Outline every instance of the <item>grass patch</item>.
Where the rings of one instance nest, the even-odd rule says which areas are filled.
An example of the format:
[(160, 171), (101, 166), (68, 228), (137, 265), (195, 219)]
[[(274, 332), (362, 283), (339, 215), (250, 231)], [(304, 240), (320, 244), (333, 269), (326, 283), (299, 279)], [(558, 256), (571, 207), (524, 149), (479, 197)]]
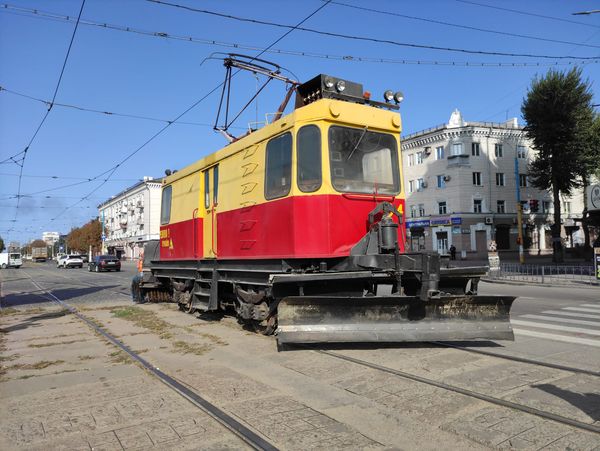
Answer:
[(109, 354), (111, 363), (120, 364), (131, 363), (131, 359), (130, 358), (124, 351), (119, 350), (112, 352)]
[(13, 355), (4, 356), (0, 356), (0, 362), (5, 362), (12, 361), (18, 358), (18, 357), (22, 357), (18, 354), (11, 354)]
[(33, 348), (39, 348), (55, 346), (62, 345), (70, 344), (78, 342), (84, 342), (88, 340), (82, 339), (79, 340), (73, 340), (58, 342), (52, 342), (36, 344), (29, 344), (28, 347)]
[(13, 308), (7, 307), (9, 308), (2, 308), (0, 311), (0, 316), (5, 316), (14, 315), (20, 313), (20, 311), (14, 308)]
[(212, 346), (208, 344), (204, 344), (190, 343), (183, 341), (174, 341), (173, 346), (174, 350), (182, 354), (189, 354), (202, 355), (212, 349)]
[(18, 364), (12, 365), (7, 367), (8, 370), (41, 370), (53, 365), (59, 365), (65, 362), (62, 360), (48, 361), (40, 361), (35, 363), (27, 364)]
[(140, 354), (148, 352), (150, 350), (147, 348), (139, 350), (134, 350), (135, 353), (139, 355)]
[(219, 337), (215, 335), (207, 333), (199, 332), (193, 329), (192, 327), (187, 326), (183, 328), (187, 332), (207, 339), (213, 343), (217, 345), (227, 345), (228, 343), (223, 340)]
[(88, 355), (87, 355), (80, 355), (82, 356), (78, 356), (78, 359), (81, 361), (92, 360), (96, 357)]
[(156, 334), (161, 338), (168, 339), (172, 337), (170, 330), (173, 326), (160, 318), (158, 316), (155, 312), (146, 310), (136, 306), (126, 306), (128, 307), (114, 308), (111, 311), (114, 317), (133, 322), (137, 326), (148, 330)]

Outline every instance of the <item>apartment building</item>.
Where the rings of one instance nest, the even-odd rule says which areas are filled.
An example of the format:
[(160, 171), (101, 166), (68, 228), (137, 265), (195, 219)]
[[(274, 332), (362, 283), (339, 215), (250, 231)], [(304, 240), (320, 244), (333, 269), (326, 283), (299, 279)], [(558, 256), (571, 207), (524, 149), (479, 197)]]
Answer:
[(121, 258), (138, 258), (145, 242), (159, 238), (160, 228), (161, 180), (150, 177), (144, 177), (142, 181), (124, 190), (98, 206), (99, 216), (102, 226), (103, 253), (113, 254)]
[[(516, 118), (503, 123), (465, 122), (460, 112), (455, 109), (447, 123), (402, 137), (403, 172), (406, 194), (406, 223), (409, 246), (412, 250), (431, 250), (445, 254), (452, 244), (456, 247), (458, 255), (484, 257), (492, 240), (500, 251), (514, 250), (518, 249), (517, 206), (519, 196), (523, 209), (523, 225), (524, 247), (530, 253), (538, 254), (551, 252), (552, 246), (551, 233), (553, 206), (551, 193), (531, 187), (527, 164), (534, 158), (534, 152)], [(583, 234), (576, 222), (581, 219), (583, 208), (583, 197), (581, 192), (562, 200), (563, 233), (568, 247), (583, 242)]]

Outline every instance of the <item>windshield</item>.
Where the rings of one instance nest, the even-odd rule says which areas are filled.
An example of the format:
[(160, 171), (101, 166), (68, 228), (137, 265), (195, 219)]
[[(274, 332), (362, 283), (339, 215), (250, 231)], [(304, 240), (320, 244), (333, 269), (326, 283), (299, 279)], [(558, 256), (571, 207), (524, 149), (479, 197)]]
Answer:
[(21, 255), (19, 254), (14, 253), (9, 255), (9, 258), (13, 259), (17, 259), (21, 258)]
[(393, 135), (369, 131), (367, 128), (359, 129), (335, 126), (329, 128), (329, 148), (332, 182), (335, 189), (341, 192), (346, 192), (391, 195), (398, 194), (400, 189), (398, 161), (396, 140)]

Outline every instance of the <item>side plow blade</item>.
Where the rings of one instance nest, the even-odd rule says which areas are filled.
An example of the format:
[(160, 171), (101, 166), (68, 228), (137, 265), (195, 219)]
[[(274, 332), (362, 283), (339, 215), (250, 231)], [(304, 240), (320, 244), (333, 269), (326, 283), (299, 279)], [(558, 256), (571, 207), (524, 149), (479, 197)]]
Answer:
[(458, 296), (444, 296), (424, 302), (417, 297), (390, 296), (386, 297), (288, 297), (281, 300), (278, 307), (278, 322), (277, 339), (280, 344), (290, 343), (333, 342), (404, 342), (427, 341), (458, 341), (480, 339), (515, 340), (509, 318), (510, 309), (515, 298), (507, 296)]

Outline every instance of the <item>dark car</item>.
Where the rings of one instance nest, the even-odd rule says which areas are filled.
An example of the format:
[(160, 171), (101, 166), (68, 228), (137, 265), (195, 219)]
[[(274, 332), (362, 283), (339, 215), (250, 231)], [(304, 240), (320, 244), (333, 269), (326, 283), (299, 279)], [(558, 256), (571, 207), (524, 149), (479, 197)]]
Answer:
[(93, 257), (91, 261), (88, 264), (88, 271), (93, 271), (97, 272), (104, 271), (121, 271), (121, 263), (119, 259), (115, 256), (111, 255), (101, 255)]

